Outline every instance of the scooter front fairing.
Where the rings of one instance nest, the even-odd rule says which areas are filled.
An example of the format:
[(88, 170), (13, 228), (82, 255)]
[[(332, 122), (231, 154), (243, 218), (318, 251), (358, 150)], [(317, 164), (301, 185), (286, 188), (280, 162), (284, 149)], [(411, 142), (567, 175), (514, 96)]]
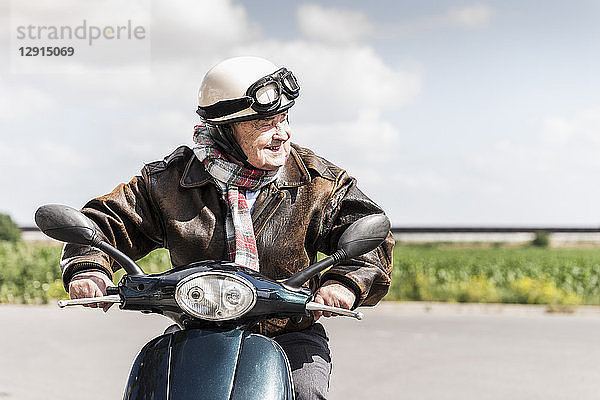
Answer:
[(283, 351), (276, 342), (264, 336), (237, 329), (223, 332), (199, 329), (190, 329), (162, 335), (149, 342), (140, 352), (133, 364), (125, 392), (124, 400), (145, 399), (160, 399), (183, 400), (191, 399), (220, 400), (224, 399), (239, 400), (282, 400), (293, 399), (293, 392), (290, 367)]

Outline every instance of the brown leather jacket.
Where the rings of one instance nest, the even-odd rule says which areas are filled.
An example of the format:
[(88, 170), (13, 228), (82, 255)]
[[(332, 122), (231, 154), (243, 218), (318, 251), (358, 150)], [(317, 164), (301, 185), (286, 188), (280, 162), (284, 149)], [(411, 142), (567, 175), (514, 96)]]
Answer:
[[(134, 260), (140, 259), (152, 250), (163, 247), (169, 249), (173, 267), (201, 260), (227, 260), (224, 224), (226, 213), (226, 206), (217, 187), (189, 147), (181, 146), (163, 160), (144, 165), (141, 176), (135, 176), (128, 184), (121, 184), (110, 193), (88, 202), (82, 211), (94, 221), (109, 242)], [(292, 144), (290, 157), (276, 181), (262, 190), (252, 210), (252, 218), (259, 256), (261, 273), (273, 279), (286, 278), (316, 261), (318, 251), (329, 254), (335, 250), (338, 239), (348, 225), (364, 215), (384, 212), (356, 187), (356, 181), (344, 171), (307, 149)], [(330, 269), (320, 279), (321, 283), (330, 278), (339, 281), (357, 293), (355, 306), (376, 304), (388, 291), (392, 266), (393, 237), (389, 234), (387, 240), (375, 250)], [(112, 277), (112, 271), (120, 268), (103, 253), (87, 246), (69, 244), (64, 247), (61, 264), (65, 288), (75, 273), (86, 270), (102, 270)], [(306, 327), (312, 323), (312, 318), (305, 317), (300, 323), (289, 320), (270, 320), (262, 325), (259, 331), (269, 336)], [(314, 280), (311, 284), (313, 291), (320, 283)]]

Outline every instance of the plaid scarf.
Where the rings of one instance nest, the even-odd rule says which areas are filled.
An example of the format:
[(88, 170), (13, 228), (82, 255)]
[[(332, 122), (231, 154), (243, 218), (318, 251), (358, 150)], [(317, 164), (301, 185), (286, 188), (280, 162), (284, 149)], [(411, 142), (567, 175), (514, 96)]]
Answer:
[(194, 152), (197, 158), (202, 161), (207, 172), (213, 177), (220, 189), (223, 197), (228, 205), (228, 209), (225, 226), (228, 249), (230, 260), (257, 271), (259, 270), (259, 260), (250, 212), (246, 201), (245, 190), (256, 191), (269, 184), (277, 178), (277, 170), (271, 171), (245, 168), (227, 160), (226, 156), (217, 148), (213, 140), (208, 134), (204, 125), (194, 126), (194, 141), (196, 145)]

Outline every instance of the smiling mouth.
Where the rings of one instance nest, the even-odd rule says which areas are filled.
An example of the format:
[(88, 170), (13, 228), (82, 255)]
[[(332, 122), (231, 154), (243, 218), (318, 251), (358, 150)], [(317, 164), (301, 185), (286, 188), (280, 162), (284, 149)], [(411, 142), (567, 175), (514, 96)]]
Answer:
[(265, 147), (266, 149), (274, 152), (278, 152), (281, 149), (282, 145), (280, 144), (276, 144), (278, 145), (274, 145)]

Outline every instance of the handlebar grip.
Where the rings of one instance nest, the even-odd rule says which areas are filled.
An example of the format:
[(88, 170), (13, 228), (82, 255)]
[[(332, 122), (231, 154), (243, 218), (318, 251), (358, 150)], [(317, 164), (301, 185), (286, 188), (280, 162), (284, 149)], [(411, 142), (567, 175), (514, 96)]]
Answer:
[(116, 286), (108, 286), (110, 287), (106, 287), (106, 294), (109, 295), (118, 295), (119, 293), (119, 288)]

